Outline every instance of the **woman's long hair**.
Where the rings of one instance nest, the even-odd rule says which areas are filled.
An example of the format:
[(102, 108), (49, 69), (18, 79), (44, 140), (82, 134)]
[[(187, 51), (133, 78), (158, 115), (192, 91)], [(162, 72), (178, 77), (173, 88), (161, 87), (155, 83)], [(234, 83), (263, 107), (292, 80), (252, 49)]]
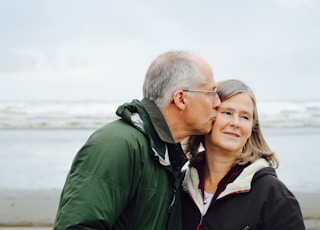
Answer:
[[(232, 79), (218, 82), (217, 87), (217, 91), (221, 101), (222, 102), (240, 93), (244, 93), (248, 94), (251, 98), (253, 102), (254, 107), (253, 116), (253, 126), (251, 135), (244, 146), (242, 152), (239, 156), (235, 163), (241, 165), (253, 162), (260, 158), (266, 159), (272, 167), (277, 168), (279, 164), (274, 152), (270, 149), (262, 133), (259, 121), (255, 97), (251, 89), (245, 84), (241, 81)], [(205, 136), (204, 135), (200, 136), (191, 136), (187, 142), (187, 151), (190, 157), (190, 162), (202, 160), (204, 158), (203, 154), (198, 154), (200, 145), (204, 145), (204, 140)]]

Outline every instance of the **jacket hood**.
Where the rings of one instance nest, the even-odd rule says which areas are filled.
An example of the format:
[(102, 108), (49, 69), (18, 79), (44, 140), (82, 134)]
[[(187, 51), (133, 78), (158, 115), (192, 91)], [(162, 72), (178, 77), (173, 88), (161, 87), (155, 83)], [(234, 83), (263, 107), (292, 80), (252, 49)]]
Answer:
[[(250, 191), (253, 178), (256, 180), (266, 175), (271, 173), (275, 175), (274, 169), (270, 168), (268, 162), (264, 159), (261, 158), (246, 167), (234, 181), (226, 186), (225, 190), (219, 195), (217, 199), (219, 199), (228, 195), (237, 193), (241, 193)], [(200, 210), (203, 210), (203, 199), (202, 192), (199, 188), (200, 178), (197, 169), (193, 167), (189, 167), (186, 171), (185, 177), (182, 184), (183, 190), (187, 192), (192, 198)], [(269, 170), (260, 170), (265, 168), (271, 169)], [(257, 177), (253, 177), (257, 174)]]
[[(122, 118), (126, 123), (130, 124), (145, 134), (149, 141), (154, 155), (158, 157), (161, 164), (165, 166), (169, 166), (170, 164), (169, 156), (167, 147), (164, 141), (161, 140), (156, 130), (161, 130), (164, 128), (158, 127), (154, 127), (158, 124), (153, 124), (151, 119), (149, 115), (149, 111), (147, 111), (143, 103), (136, 99), (129, 103), (126, 103), (118, 107), (116, 114)], [(150, 101), (148, 101), (149, 105), (155, 110), (159, 110), (155, 104), (152, 105)], [(161, 114), (162, 119), (162, 124), (164, 123), (166, 128), (167, 126), (164, 119)], [(170, 139), (171, 135), (170, 130), (169, 133), (169, 137), (166, 139)], [(143, 100), (146, 101), (146, 99)]]

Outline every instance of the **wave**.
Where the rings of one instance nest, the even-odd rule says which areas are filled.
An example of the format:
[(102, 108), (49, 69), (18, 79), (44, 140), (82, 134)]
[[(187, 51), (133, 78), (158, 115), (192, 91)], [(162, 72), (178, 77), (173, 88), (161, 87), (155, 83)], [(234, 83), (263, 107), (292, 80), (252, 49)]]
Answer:
[(99, 127), (117, 118), (115, 112), (119, 104), (118, 103), (104, 102), (57, 102), (52, 101), (48, 102), (0, 102), (0, 128), (86, 128), (90, 129)]
[(320, 101), (314, 101), (312, 102), (263, 102), (257, 105), (258, 109), (259, 116), (260, 122), (262, 126), (273, 127), (320, 127)]
[[(72, 128), (95, 129), (102, 126), (111, 121), (118, 118), (115, 113), (118, 106), (123, 103), (115, 102), (110, 102), (82, 101), (72, 102), (68, 101), (64, 102), (58, 101), (34, 101), (16, 102), (0, 101), (0, 128)], [(261, 125), (267, 127), (320, 127), (320, 102), (316, 101), (314, 102), (263, 102), (258, 104), (258, 111)]]

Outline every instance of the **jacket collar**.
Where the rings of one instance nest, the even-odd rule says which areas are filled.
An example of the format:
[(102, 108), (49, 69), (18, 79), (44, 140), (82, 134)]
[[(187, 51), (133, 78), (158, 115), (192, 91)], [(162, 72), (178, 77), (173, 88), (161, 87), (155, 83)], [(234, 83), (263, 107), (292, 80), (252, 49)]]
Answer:
[[(261, 158), (244, 168), (237, 178), (226, 186), (225, 190), (220, 193), (217, 199), (219, 199), (225, 196), (236, 193), (241, 193), (250, 191), (251, 187), (251, 183), (255, 174), (260, 170), (269, 166), (268, 162), (265, 159)], [(184, 180), (182, 184), (183, 190), (187, 192), (192, 198), (197, 206), (198, 206), (199, 210), (203, 210), (203, 194), (201, 188), (199, 188), (200, 183), (200, 179), (198, 170), (194, 167), (189, 167), (186, 171)]]
[(218, 198), (220, 198), (233, 193), (237, 193), (246, 192), (250, 191), (253, 178), (256, 173), (260, 170), (269, 166), (268, 162), (264, 159), (260, 158), (245, 168), (239, 176), (231, 183), (227, 185), (225, 190), (220, 194)]
[(144, 98), (141, 102), (144, 107), (146, 111), (150, 117), (152, 124), (161, 140), (167, 143), (174, 144), (176, 144), (175, 143), (170, 130), (160, 110), (153, 101), (148, 100)]
[(171, 165), (174, 169), (181, 168), (183, 164), (187, 161), (185, 156), (179, 143), (175, 144), (172, 136), (168, 126), (161, 112), (154, 102), (150, 101), (146, 99), (141, 100), (143, 101), (134, 100), (130, 103), (126, 103), (118, 107), (116, 114), (121, 117), (125, 121), (131, 124), (141, 131), (141, 132), (145, 133), (150, 143), (153, 154), (159, 159), (160, 164), (167, 166)]
[(180, 170), (183, 165), (187, 160), (187, 159), (181, 147), (180, 143), (175, 143), (175, 142), (166, 121), (163, 116), (160, 110), (153, 101), (148, 100), (144, 98), (141, 102), (149, 116), (152, 124), (161, 141), (166, 143), (166, 150), (165, 157), (166, 161), (161, 163), (164, 165), (168, 165), (167, 162), (169, 160), (171, 165), (175, 170), (179, 169)]

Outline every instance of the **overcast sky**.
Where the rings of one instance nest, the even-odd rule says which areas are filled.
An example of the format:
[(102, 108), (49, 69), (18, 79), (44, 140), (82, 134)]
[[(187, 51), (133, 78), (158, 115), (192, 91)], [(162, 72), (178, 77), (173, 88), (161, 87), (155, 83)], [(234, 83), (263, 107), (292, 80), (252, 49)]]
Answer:
[(206, 59), (212, 66), (216, 81), (231, 78), (241, 79), (251, 86), (259, 100), (267, 101), (272, 100), (320, 100), (320, 1), (316, 0), (203, 0), (163, 0), (159, 1), (141, 0), (131, 1), (111, 0), (1, 0), (0, 8), (0, 100), (111, 100), (124, 101), (142, 97), (142, 85), (145, 73), (150, 63), (157, 55), (168, 50), (189, 50)]

